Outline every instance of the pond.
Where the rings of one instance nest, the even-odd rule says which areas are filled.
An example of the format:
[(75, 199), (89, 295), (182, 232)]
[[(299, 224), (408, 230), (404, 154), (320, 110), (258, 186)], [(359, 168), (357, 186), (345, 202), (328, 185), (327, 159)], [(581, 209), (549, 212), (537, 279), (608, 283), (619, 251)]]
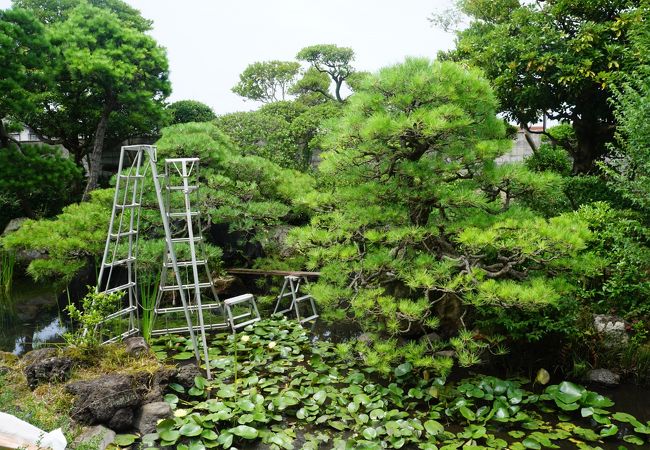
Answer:
[(62, 342), (62, 336), (66, 329), (64, 322), (64, 316), (61, 312), (67, 301), (66, 291), (61, 292), (49, 284), (38, 284), (28, 279), (20, 278), (14, 281), (11, 295), (0, 297), (0, 350), (11, 352), (18, 355), (47, 344), (58, 343)]
[[(58, 290), (49, 285), (36, 284), (28, 279), (17, 279), (10, 297), (2, 299), (0, 311), (0, 350), (12, 352), (19, 355), (35, 348), (50, 344), (62, 342), (62, 335), (70, 324), (66, 324), (67, 316), (62, 312), (68, 301), (68, 292)], [(650, 421), (650, 390), (633, 384), (624, 384), (614, 389), (593, 388), (614, 401), (616, 410), (632, 414), (642, 421)], [(360, 330), (354, 324), (347, 322), (336, 323), (334, 326), (323, 321), (317, 321), (309, 327), (313, 344), (319, 341), (329, 341), (340, 342), (359, 334)], [(562, 442), (561, 448), (575, 448), (571, 446), (564, 447)], [(606, 445), (606, 449), (618, 447)]]

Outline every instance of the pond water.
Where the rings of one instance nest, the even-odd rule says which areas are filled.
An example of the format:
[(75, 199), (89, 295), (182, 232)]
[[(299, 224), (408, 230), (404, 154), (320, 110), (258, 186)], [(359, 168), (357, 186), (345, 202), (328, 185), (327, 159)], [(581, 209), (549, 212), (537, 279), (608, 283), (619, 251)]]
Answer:
[[(0, 350), (7, 351), (19, 355), (38, 347), (62, 342), (62, 335), (66, 330), (66, 316), (62, 311), (68, 301), (68, 293), (56, 289), (49, 285), (36, 284), (28, 279), (19, 279), (15, 281), (11, 296), (0, 298)], [(632, 384), (626, 383), (614, 389), (602, 389), (591, 387), (615, 401), (615, 410), (630, 413), (642, 421), (650, 421), (650, 389)], [(310, 328), (315, 340), (325, 340), (340, 341), (359, 334), (361, 330), (353, 324), (348, 322), (338, 323), (334, 326), (323, 321), (316, 321)], [(615, 449), (618, 447), (606, 445), (606, 449)], [(72, 298), (81, 298), (76, 291)]]
[(18, 355), (47, 344), (62, 342), (62, 336), (66, 329), (63, 321), (64, 317), (61, 311), (66, 301), (66, 294), (55, 289), (49, 284), (37, 284), (27, 279), (18, 279), (14, 282), (12, 291), (10, 295), (0, 297), (0, 350), (11, 352)]

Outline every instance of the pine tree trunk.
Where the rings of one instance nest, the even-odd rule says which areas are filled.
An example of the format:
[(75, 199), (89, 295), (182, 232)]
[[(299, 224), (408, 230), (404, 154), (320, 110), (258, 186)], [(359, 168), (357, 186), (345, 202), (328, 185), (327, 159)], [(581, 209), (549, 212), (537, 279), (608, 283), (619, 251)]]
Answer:
[(97, 188), (97, 184), (101, 167), (101, 160), (105, 135), (108, 123), (109, 116), (112, 111), (112, 101), (107, 101), (97, 126), (95, 133), (93, 144), (93, 149), (89, 161), (89, 170), (87, 182), (82, 199), (84, 201), (88, 200), (91, 191)]

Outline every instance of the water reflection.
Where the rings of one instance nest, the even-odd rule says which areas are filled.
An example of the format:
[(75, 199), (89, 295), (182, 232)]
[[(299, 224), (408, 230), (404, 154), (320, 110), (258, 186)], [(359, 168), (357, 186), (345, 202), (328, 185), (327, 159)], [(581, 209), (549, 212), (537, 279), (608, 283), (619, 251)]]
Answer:
[(0, 350), (13, 352), (18, 355), (39, 347), (46, 343), (61, 341), (62, 335), (65, 331), (65, 327), (62, 323), (58, 301), (59, 293), (50, 285), (39, 285), (30, 280), (22, 279), (16, 279), (14, 284), (11, 295), (0, 298)]

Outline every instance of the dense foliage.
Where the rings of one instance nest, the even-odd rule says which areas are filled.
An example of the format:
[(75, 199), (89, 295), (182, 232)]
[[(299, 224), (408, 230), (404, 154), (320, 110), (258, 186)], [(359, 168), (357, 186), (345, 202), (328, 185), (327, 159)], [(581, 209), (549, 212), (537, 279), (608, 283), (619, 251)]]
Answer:
[[(45, 81), (34, 86), (34, 76), (12, 79), (22, 90), (11, 89), (23, 96), (22, 107), (16, 107), (7, 112), (0, 111), (26, 124), (44, 140), (51, 144), (62, 144), (73, 156), (79, 166), (86, 159), (89, 171), (86, 193), (96, 187), (101, 154), (105, 146), (118, 144), (126, 138), (151, 134), (164, 122), (164, 100), (170, 91), (166, 53), (146, 32), (151, 29), (151, 23), (140, 16), (139, 12), (119, 0), (88, 2), (74, 0), (63, 2), (52, 2), (36, 0), (24, 0), (15, 2), (42, 21), (45, 31), (43, 36), (51, 51), (41, 52), (44, 44), (40, 38), (35, 42), (20, 43), (33, 60), (40, 56), (43, 61), (30, 62), (30, 66), (47, 66)], [(26, 72), (18, 70), (17, 75)]]
[(170, 122), (172, 124), (192, 122), (207, 122), (213, 120), (216, 116), (210, 107), (207, 105), (198, 101), (192, 100), (182, 100), (171, 103), (167, 108), (167, 109), (171, 115)]
[(606, 145), (614, 137), (615, 119), (608, 99), (613, 85), (622, 78), (621, 74), (632, 71), (639, 61), (626, 52), (629, 42), (628, 30), (636, 18), (631, 12), (639, 5), (639, 0), (621, 0), (605, 2), (589, 0), (570, 1), (521, 2), (517, 0), (501, 0), (497, 2), (488, 2), (481, 0), (464, 0), (457, 2), (460, 10), (471, 18), (469, 27), (457, 32), (457, 47), (443, 57), (459, 61), (464, 60), (482, 69), (493, 85), (500, 102), (500, 109), (510, 119), (523, 126), (537, 122), (543, 114), (550, 118), (571, 123), (578, 141), (573, 145), (565, 140), (558, 143), (573, 157), (573, 170), (578, 173), (593, 172), (596, 168), (595, 164), (606, 152)]
[[(584, 223), (570, 214), (546, 219), (517, 203), (518, 197), (540, 188), (535, 177), (528, 175), (524, 167), (497, 168), (493, 160), (509, 148), (504, 125), (496, 116), (496, 101), (486, 81), (473, 72), (450, 63), (434, 63), (421, 59), (408, 59), (405, 63), (381, 70), (377, 75), (367, 78), (326, 138), (328, 148), (320, 168), (323, 185), (320, 195), (304, 198), (318, 210), (309, 227), (293, 231), (296, 250), (308, 254), (310, 269), (320, 269), (323, 275), (311, 290), (315, 297), (337, 317), (346, 315), (360, 321), (367, 330), (377, 333), (377, 344), (384, 347), (367, 352), (384, 372), (395, 358), (405, 356), (418, 367), (446, 367), (422, 341), (414, 347), (397, 346), (396, 336), (418, 337), (433, 330), (443, 321), (453, 321), (453, 328), (463, 327), (465, 305), (470, 306), (468, 319), (494, 306), (507, 318), (510, 310), (536, 315), (540, 309), (556, 310), (571, 298), (571, 274), (580, 268), (580, 253), (590, 235)], [(476, 363), (476, 343), (470, 335), (456, 340), (461, 365)], [(386, 350), (387, 341), (394, 349)]]
[(12, 146), (0, 151), (0, 205), (13, 210), (11, 216), (16, 217), (27, 216), (31, 218), (48, 217), (59, 212), (62, 207), (77, 199), (78, 186), (81, 180), (81, 170), (70, 160), (62, 155), (62, 151), (58, 148), (42, 145), (16, 147)]
[(277, 101), (284, 101), (289, 93), (289, 90), (298, 75), (300, 68), (300, 63), (292, 61), (273, 61), (256, 62), (250, 65), (240, 74), (240, 80), (238, 84), (232, 88), (233, 92), (248, 99), (260, 101), (265, 103)]

